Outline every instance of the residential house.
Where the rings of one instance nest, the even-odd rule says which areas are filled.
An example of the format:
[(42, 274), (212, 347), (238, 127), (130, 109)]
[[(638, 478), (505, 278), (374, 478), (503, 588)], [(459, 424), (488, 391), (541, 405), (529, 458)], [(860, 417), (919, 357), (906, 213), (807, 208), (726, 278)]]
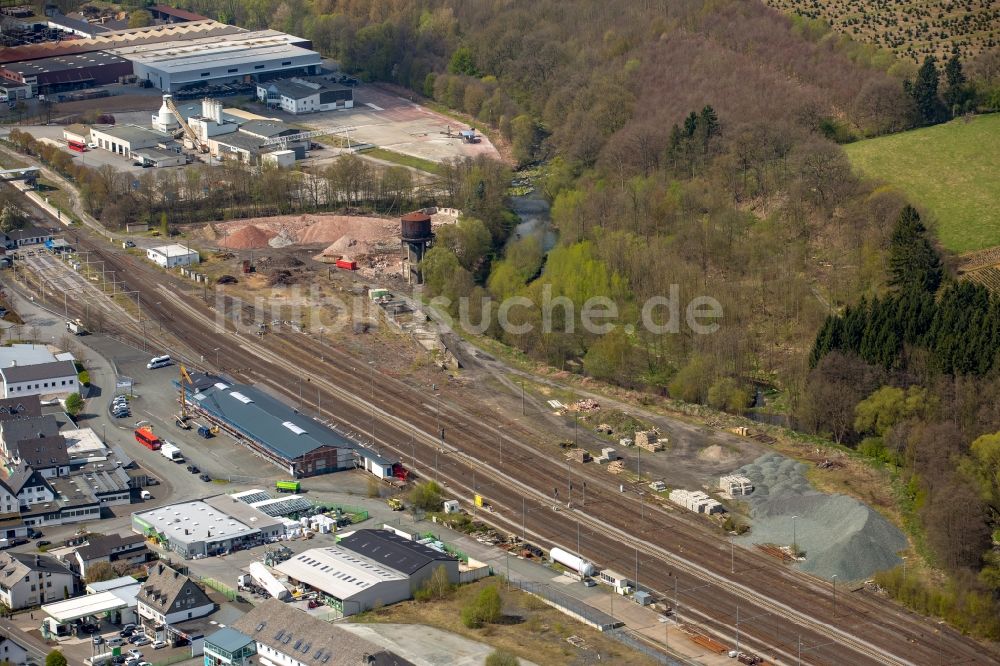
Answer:
[(152, 570), (148, 578), (143, 584), (139, 592), (137, 610), (144, 626), (148, 625), (154, 630), (157, 625), (170, 624), (206, 616), (215, 611), (216, 607), (207, 594), (188, 577), (163, 564), (157, 564)]
[(0, 423), (12, 420), (26, 418), (35, 418), (41, 416), (41, 403), (38, 395), (30, 395), (30, 396), (7, 398), (0, 398)]
[(56, 495), (52, 487), (43, 475), (22, 463), (14, 468), (4, 482), (13, 494), (17, 497), (20, 507), (27, 508), (33, 505), (51, 503), (56, 499)]
[(75, 586), (75, 576), (69, 568), (54, 558), (44, 555), (20, 553), (5, 551), (0, 554), (0, 603), (14, 610), (35, 606), (51, 601), (64, 599), (73, 594)]
[(67, 476), (70, 471), (70, 463), (66, 441), (62, 435), (44, 436), (16, 441), (10, 451), (12, 455), (10, 459), (14, 464), (18, 465), (22, 463), (35, 470), (44, 477), (48, 479)]
[(0, 634), (0, 663), (6, 662), (12, 664), (24, 664), (28, 663), (29, 654), (24, 644), (11, 635), (4, 635)]
[(77, 570), (81, 578), (87, 578), (87, 568), (98, 562), (139, 564), (145, 562), (150, 554), (142, 535), (129, 535), (110, 534), (106, 535), (91, 535), (86, 543), (76, 548), (73, 554), (74, 565), (72, 561), (70, 566)]
[(34, 417), (18, 418), (0, 422), (0, 454), (7, 463), (14, 465), (17, 452), (17, 442), (38, 438), (57, 437), (59, 433), (59, 424), (54, 415), (42, 415)]
[[(254, 663), (288, 666), (413, 666), (411, 662), (335, 624), (331, 624), (276, 599), (270, 599), (248, 611), (230, 627), (252, 641), (258, 658)], [(209, 646), (223, 643), (226, 647), (239, 648), (244, 654), (248, 648), (244, 640), (232, 635), (218, 637), (214, 634), (206, 638), (206, 663), (228, 663), (223, 660), (209, 662)], [(251, 663), (248, 659), (244, 661), (234, 660), (227, 662), (236, 666)]]

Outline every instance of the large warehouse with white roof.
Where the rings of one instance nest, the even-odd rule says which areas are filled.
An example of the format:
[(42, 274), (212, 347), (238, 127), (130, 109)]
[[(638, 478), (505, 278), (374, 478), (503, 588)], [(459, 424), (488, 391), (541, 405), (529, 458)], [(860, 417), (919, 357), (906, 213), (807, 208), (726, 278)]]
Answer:
[(317, 74), (320, 70), (321, 59), (319, 54), (300, 45), (301, 39), (277, 31), (265, 30), (180, 41), (134, 45), (114, 49), (110, 52), (131, 62), (137, 79), (150, 81), (154, 86), (165, 92), (171, 92), (195, 85), (249, 82), (251, 77), (257, 79), (298, 74)]

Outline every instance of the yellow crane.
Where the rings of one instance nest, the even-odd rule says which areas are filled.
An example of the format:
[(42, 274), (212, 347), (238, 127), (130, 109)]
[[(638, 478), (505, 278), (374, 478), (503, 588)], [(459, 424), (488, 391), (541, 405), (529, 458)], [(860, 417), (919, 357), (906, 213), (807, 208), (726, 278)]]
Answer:
[(191, 427), (188, 421), (190, 417), (187, 410), (186, 396), (184, 383), (194, 386), (193, 380), (183, 364), (179, 364), (179, 391), (180, 413), (177, 415), (176, 424), (183, 429), (190, 429)]
[(194, 147), (203, 153), (207, 153), (209, 149), (207, 145), (203, 143), (197, 134), (186, 121), (170, 96), (164, 96), (164, 101), (167, 106), (178, 122), (192, 143)]

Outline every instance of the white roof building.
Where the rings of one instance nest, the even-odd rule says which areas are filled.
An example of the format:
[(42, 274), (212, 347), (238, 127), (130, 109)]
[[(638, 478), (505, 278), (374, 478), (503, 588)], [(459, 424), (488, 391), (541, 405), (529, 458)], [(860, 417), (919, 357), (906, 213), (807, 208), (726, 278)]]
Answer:
[(215, 555), (229, 550), (236, 545), (247, 546), (254, 545), (283, 533), (284, 529), (280, 522), (237, 500), (230, 511), (219, 507), (227, 506), (225, 502), (216, 501), (214, 506), (209, 503), (213, 498), (208, 501), (199, 500), (168, 505), (147, 511), (132, 513), (132, 530), (147, 535), (155, 535), (170, 549), (187, 558)]
[(302, 583), (329, 597), (333, 605), (341, 607), (345, 616), (371, 609), (377, 603), (388, 605), (410, 598), (410, 585), (408, 577), (375, 561), (338, 546), (310, 549), (280, 564), (276, 568), (291, 579)]
[(164, 268), (170, 269), (179, 266), (186, 266), (196, 264), (200, 262), (200, 257), (197, 251), (185, 246), (176, 244), (147, 248), (147, 258), (151, 261)]

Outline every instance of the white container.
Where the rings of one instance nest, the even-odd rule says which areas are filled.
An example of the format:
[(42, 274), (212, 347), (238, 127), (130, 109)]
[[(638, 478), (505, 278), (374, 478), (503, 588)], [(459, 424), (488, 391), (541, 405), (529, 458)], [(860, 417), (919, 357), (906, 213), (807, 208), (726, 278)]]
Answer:
[(553, 547), (550, 552), (550, 557), (553, 562), (557, 562), (571, 569), (582, 576), (590, 576), (594, 574), (595, 570), (593, 564), (576, 555), (557, 547)]

